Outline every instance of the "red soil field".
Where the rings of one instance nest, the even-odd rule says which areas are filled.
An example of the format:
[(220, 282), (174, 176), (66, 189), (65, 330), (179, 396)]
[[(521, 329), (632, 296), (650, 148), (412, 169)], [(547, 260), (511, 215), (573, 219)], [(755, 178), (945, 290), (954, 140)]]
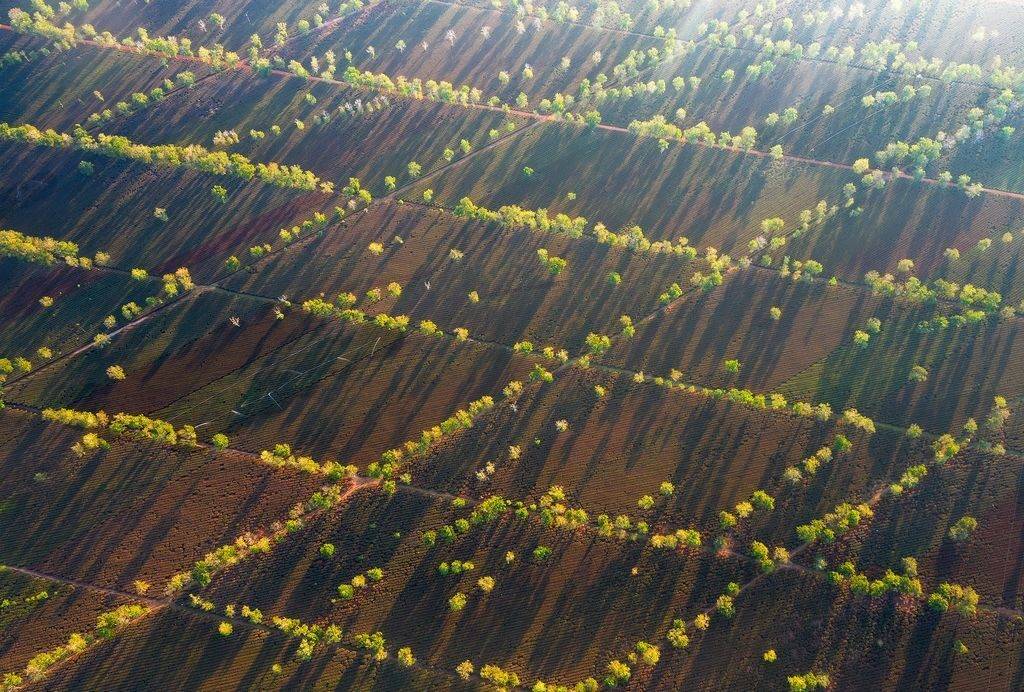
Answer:
[[(89, 271), (67, 268), (46, 268), (3, 260), (0, 264), (0, 353), (7, 357), (19, 355), (26, 357), (37, 367), (44, 361), (34, 350), (44, 346), (50, 348), (55, 357), (91, 340), (94, 334), (104, 330), (103, 319), (114, 312), (120, 318), (120, 306), (132, 301), (143, 306), (145, 298), (159, 290), (158, 283), (133, 281), (124, 273), (100, 270)], [(54, 299), (54, 305), (45, 309), (38, 301), (47, 296)]]
[[(916, 328), (920, 315), (892, 312), (892, 319), (884, 321), (882, 331), (864, 349), (854, 344), (850, 333), (845, 344), (778, 387), (779, 392), (790, 398), (829, 402), (837, 412), (851, 406), (873, 419), (906, 427), (914, 422), (938, 434), (959, 428), (970, 416), (981, 422), (992, 407), (993, 398), (998, 395), (1015, 401), (1024, 390), (1024, 375), (1020, 368), (1018, 334), (1023, 325), (1018, 318), (929, 334), (917, 333)], [(908, 375), (913, 365), (922, 365), (929, 373), (924, 383), (909, 382)]]
[[(867, 271), (895, 272), (897, 263), (905, 257), (914, 261), (916, 275), (923, 278), (938, 276), (947, 262), (944, 256), (945, 248), (958, 248), (964, 256), (981, 238), (992, 238), (997, 245), (1003, 232), (1017, 230), (1024, 205), (1020, 200), (984, 193), (976, 199), (969, 199), (961, 190), (933, 185), (922, 185), (906, 178), (889, 182), (885, 190), (868, 192), (859, 202), (864, 211), (857, 219), (841, 215), (787, 243), (783, 252), (772, 253), (779, 259), (785, 254), (795, 258), (812, 258), (822, 263), (826, 272), (851, 281), (861, 281)], [(987, 288), (1009, 290), (997, 280), (989, 284), (984, 274), (970, 277)], [(837, 194), (841, 183), (832, 190)]]
[(246, 532), (268, 527), (275, 520), (285, 517), (289, 508), (310, 495), (319, 485), (317, 477), (269, 467), (238, 455), (199, 450), (172, 449), (111, 439), (112, 450), (76, 457), (69, 448), (79, 435), (65, 426), (19, 423), (26, 414), (4, 411), (1, 415), (5, 424), (24, 425), (24, 432), (4, 446), (3, 463), (8, 470), (0, 484), (4, 522), (20, 527), (17, 532), (3, 532), (0, 538), (0, 562), (27, 567), (63, 578), (83, 580), (92, 584), (128, 590), (137, 578), (151, 583), (154, 594), (160, 594), (167, 578), (188, 568), (206, 553)]
[(225, 431), (239, 448), (252, 452), (272, 448), (275, 443), (288, 442), (298, 454), (325, 457), (362, 468), (379, 459), (381, 453), (410, 439), (418, 439), (421, 431), (434, 425), (483, 395), (498, 396), (509, 380), (526, 378), (533, 361), (498, 348), (473, 343), (455, 344), (449, 340), (413, 334), (405, 336), (374, 329), (343, 328), (335, 323), (294, 342), (272, 354), (194, 391), (155, 413), (159, 417), (181, 422), (197, 416), (210, 423), (210, 431)]
[[(638, 329), (635, 338), (620, 341), (601, 359), (602, 363), (641, 371), (654, 376), (667, 376), (673, 368), (682, 371), (684, 380), (715, 387), (745, 387), (760, 392), (772, 391), (779, 385), (851, 340), (853, 331), (861, 328), (872, 315), (886, 320), (893, 308), (871, 295), (869, 288), (841, 285), (830, 287), (821, 282), (808, 284), (784, 278), (774, 271), (755, 268), (732, 273), (722, 286), (708, 293), (696, 292), (658, 315)], [(741, 362), (740, 372), (732, 375), (724, 370), (722, 361), (733, 358)], [(780, 320), (773, 320), (770, 313), (772, 306), (782, 310)]]
[[(60, 690), (90, 689), (97, 686), (132, 687), (138, 684), (137, 671), (146, 670), (146, 683), (154, 689), (220, 690), (239, 687), (266, 690), (283, 690), (312, 687), (319, 689), (349, 689), (364, 692), (385, 692), (401, 688), (460, 691), (476, 689), (476, 685), (464, 683), (452, 673), (421, 668), (407, 669), (396, 663), (393, 656), (382, 664), (375, 664), (349, 650), (335, 648), (316, 657), (312, 665), (300, 665), (290, 657), (298, 643), (279, 634), (237, 624), (233, 635), (226, 638), (217, 633), (215, 619), (180, 610), (166, 609), (147, 618), (121, 636), (100, 644), (87, 655), (55, 671), (47, 683), (47, 689)], [(276, 662), (282, 666), (282, 673), (274, 674), (270, 668)]]
[[(299, 0), (288, 0), (270, 3), (258, 0), (124, 0), (101, 0), (90, 3), (90, 9), (77, 23), (90, 22), (100, 31), (110, 31), (119, 38), (136, 32), (137, 27), (143, 27), (153, 36), (177, 35), (191, 38), (196, 46), (221, 43), (231, 50), (242, 51), (253, 33), (261, 34), (265, 45), (273, 45), (272, 39), (277, 22), (285, 22), (294, 30), (294, 23), (303, 17), (311, 21), (318, 5)], [(209, 18), (215, 12), (225, 17), (224, 29), (218, 29)], [(206, 26), (205, 32), (200, 26), (201, 20)], [(333, 12), (328, 19), (337, 16)], [(331, 9), (338, 8), (336, 2)]]
[[(303, 317), (280, 321), (274, 318), (270, 302), (220, 291), (197, 291), (158, 311), (132, 328), (114, 337), (108, 347), (90, 349), (69, 360), (30, 375), (8, 388), (9, 398), (33, 405), (106, 408), (112, 411), (149, 412), (167, 405), (183, 395), (202, 387), (265, 355), (326, 322)], [(132, 377), (121, 382), (108, 380), (105, 369), (116, 362)], [(73, 378), (65, 377), (69, 367), (80, 375)], [(233, 317), (240, 323), (237, 327), (231, 322)]]

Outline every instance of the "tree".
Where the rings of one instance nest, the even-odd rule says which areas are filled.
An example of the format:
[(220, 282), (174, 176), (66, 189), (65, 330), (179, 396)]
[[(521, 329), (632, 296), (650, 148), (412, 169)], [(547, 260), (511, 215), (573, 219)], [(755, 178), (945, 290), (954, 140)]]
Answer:
[(412, 667), (417, 662), (410, 647), (401, 647), (396, 653), (396, 658), (402, 667)]
[(227, 448), (229, 444), (229, 440), (228, 436), (222, 433), (216, 433), (212, 438), (212, 443), (215, 448), (219, 450), (222, 450)]
[(948, 531), (948, 535), (951, 540), (959, 543), (966, 542), (977, 528), (978, 524), (977, 520), (970, 516), (965, 515), (951, 525)]
[(458, 592), (449, 599), (449, 610), (453, 612), (461, 611), (467, 603), (467, 597), (464, 593)]
[(126, 379), (126, 374), (123, 368), (118, 365), (111, 365), (106, 369), (106, 373), (109, 379), (119, 381)]
[(212, 195), (217, 201), (221, 203), (225, 203), (227, 198), (227, 189), (220, 185), (215, 185), (211, 190)]

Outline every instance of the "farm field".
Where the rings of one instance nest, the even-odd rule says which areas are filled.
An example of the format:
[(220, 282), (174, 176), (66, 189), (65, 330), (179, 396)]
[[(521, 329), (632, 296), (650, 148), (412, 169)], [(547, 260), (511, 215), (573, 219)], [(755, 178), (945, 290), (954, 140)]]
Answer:
[(1013, 692), (1024, 688), (1024, 282), (1019, 271), (1024, 243), (1024, 9), (1004, 0), (728, 0), (329, 0), (0, 0), (0, 690), (436, 690), (496, 692), (849, 691)]

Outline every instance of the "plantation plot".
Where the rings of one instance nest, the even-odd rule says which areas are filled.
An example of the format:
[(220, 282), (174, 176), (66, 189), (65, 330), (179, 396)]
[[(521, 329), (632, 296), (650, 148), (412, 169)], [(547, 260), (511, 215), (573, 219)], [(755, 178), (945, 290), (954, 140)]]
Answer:
[(381, 453), (408, 440), (419, 440), (422, 431), (433, 426), (482, 396), (500, 396), (501, 389), (512, 379), (524, 380), (533, 363), (508, 351), (475, 343), (457, 344), (448, 339), (412, 334), (404, 335), (371, 327), (349, 327), (329, 323), (288, 343), (267, 356), (253, 361), (195, 390), (156, 412), (159, 417), (179, 422), (198, 416), (211, 422), (211, 428), (226, 432), (238, 447), (255, 453), (287, 442), (297, 454), (328, 458), (363, 468), (369, 463), (379, 461)]
[[(1, 462), (5, 471), (0, 486), (4, 525), (13, 528), (0, 534), (0, 562), (27, 567), (57, 576), (135, 592), (135, 580), (147, 581), (154, 595), (160, 595), (167, 580), (175, 573), (188, 570), (193, 563), (215, 547), (231, 542), (243, 532), (264, 529), (273, 521), (285, 517), (289, 508), (313, 493), (318, 484), (314, 477), (263, 465), (233, 453), (194, 449), (177, 449), (110, 439), (111, 449), (76, 456), (70, 448), (82, 433), (64, 426), (33, 423), (17, 439), (7, 444)], [(2, 421), (16, 424), (23, 415), (4, 411)]]
[[(824, 575), (785, 570), (760, 583), (736, 597), (736, 616), (730, 620), (714, 620), (706, 633), (690, 634), (691, 645), (684, 651), (667, 650), (645, 684), (656, 689), (711, 689), (720, 690), (787, 689), (787, 677), (812, 672), (826, 674), (836, 689), (927, 690), (968, 689), (1012, 689), (1021, 674), (1020, 646), (1024, 632), (1019, 625), (988, 613), (967, 620), (931, 612), (922, 603), (904, 607), (889, 596), (879, 600), (853, 596), (826, 582)], [(956, 642), (966, 643), (969, 654), (956, 654)], [(775, 662), (764, 661), (764, 654), (771, 649), (777, 654)], [(731, 662), (727, 667), (720, 664), (724, 656)]]
[[(934, 137), (939, 129), (953, 131), (966, 117), (968, 108), (982, 104), (990, 91), (971, 84), (948, 85), (925, 80), (903, 79), (867, 70), (825, 62), (779, 58), (702, 45), (688, 55), (644, 71), (639, 79), (645, 83), (665, 81), (665, 94), (635, 94), (630, 98), (607, 98), (594, 105), (602, 112), (602, 122), (627, 127), (633, 119), (648, 120), (658, 113), (684, 129), (705, 121), (713, 132), (739, 134), (745, 126), (757, 129), (757, 149), (766, 150), (779, 144), (785, 153), (848, 164), (863, 156), (870, 156), (893, 140), (914, 141), (923, 136)], [(896, 103), (865, 105), (862, 98), (889, 91), (898, 95)], [(727, 83), (720, 75), (731, 69), (736, 77)], [(778, 121), (771, 125), (767, 119), (774, 113)], [(767, 62), (774, 66), (770, 73), (762, 65)], [(682, 120), (677, 116), (680, 108), (686, 113)], [(698, 87), (690, 77), (701, 78)], [(688, 81), (672, 83), (677, 77)]]
[[(260, 34), (265, 45), (272, 45), (277, 23), (284, 22), (295, 32), (298, 22), (304, 18), (311, 27), (318, 12), (318, 5), (304, 0), (289, 0), (271, 3), (247, 0), (100, 0), (90, 3), (90, 9), (76, 24), (91, 22), (99, 32), (109, 31), (119, 38), (135, 34), (139, 27), (154, 36), (179, 36), (191, 39), (196, 47), (220, 43), (230, 50), (241, 51), (248, 46), (251, 34)], [(331, 2), (331, 12), (322, 12), (322, 19), (329, 20), (339, 16), (333, 11), (341, 3)], [(220, 15), (224, 22), (217, 21), (213, 15)]]
[[(907, 451), (899, 436), (880, 434), (871, 438), (850, 429), (842, 430), (854, 443), (853, 451), (839, 455), (832, 465), (823, 464), (816, 477), (794, 487), (782, 478), (784, 471), (832, 444), (838, 426), (783, 412), (771, 412), (682, 391), (671, 391), (650, 383), (641, 385), (594, 370), (565, 373), (552, 385), (529, 391), (517, 403), (517, 411), (502, 405), (471, 429), (414, 465), (413, 476), (420, 484), (481, 497), (494, 492), (509, 497), (536, 497), (553, 485), (563, 486), (571, 504), (594, 514), (626, 514), (648, 521), (656, 530), (682, 528), (717, 529), (720, 510), (729, 510), (761, 488), (782, 502), (792, 495), (791, 509), (757, 523), (778, 534), (777, 543), (790, 541), (795, 518), (813, 516), (858, 493), (870, 495), (873, 483), (903, 469), (897, 460)], [(648, 494), (655, 503), (641, 509), (639, 499)], [(599, 400), (593, 385), (600, 384), (607, 392)], [(661, 486), (666, 480), (674, 487), (666, 495)], [(566, 430), (560, 430), (557, 421), (567, 422)]]
[[(158, 283), (133, 281), (124, 273), (99, 270), (89, 271), (63, 267), (48, 268), (28, 265), (9, 259), (0, 261), (0, 352), (5, 356), (23, 356), (38, 365), (48, 361), (36, 349), (47, 348), (52, 352), (50, 357), (56, 357), (92, 340), (94, 335), (105, 330), (104, 319), (113, 312), (121, 318), (120, 307), (130, 302), (143, 306), (146, 298), (158, 291)], [(39, 302), (51, 297), (54, 303), (48, 308)]]
[[(215, 581), (206, 597), (215, 602), (251, 603), (265, 614), (285, 613), (300, 620), (338, 623), (347, 634), (381, 631), (389, 646), (409, 646), (421, 662), (449, 671), (466, 659), (482, 664), (488, 662), (516, 671), (524, 680), (551, 679), (570, 685), (585, 677), (601, 675), (609, 658), (624, 658), (639, 639), (658, 640), (677, 612), (712, 604), (730, 581), (742, 583), (751, 576), (744, 562), (700, 553), (688, 554), (651, 552), (633, 544), (542, 528), (533, 520), (507, 520), (474, 529), (451, 545), (426, 548), (419, 542), (422, 528), (431, 526), (443, 501), (400, 493), (390, 500), (376, 495), (357, 495), (338, 511), (307, 527), (304, 534)], [(338, 585), (375, 566), (384, 571), (381, 580), (355, 589), (353, 599), (339, 598)], [(473, 569), (459, 574), (440, 574), (437, 566), (454, 560), (473, 563)], [(453, 611), (448, 601), (459, 592), (466, 596), (465, 606)], [(326, 542), (335, 546), (334, 558), (325, 558), (318, 548)], [(485, 575), (494, 578), (493, 590), (487, 591), (476, 582)], [(541, 559), (533, 552), (539, 545), (550, 548), (550, 556)]]
[[(608, 72), (634, 49), (642, 50), (659, 45), (659, 40), (639, 35), (623, 35), (584, 26), (524, 20), (519, 32), (515, 15), (449, 2), (379, 4), (361, 22), (340, 24), (337, 29), (318, 35), (313, 41), (301, 40), (286, 51), (288, 58), (295, 58), (308, 67), (313, 56), (323, 63), (323, 56), (329, 49), (339, 57), (350, 52), (353, 64), (361, 70), (426, 80), (447, 81), (457, 86), (465, 84), (481, 90), (485, 99), (496, 95), (502, 102), (514, 104), (519, 93), (525, 93), (532, 105), (559, 92), (574, 93), (582, 78), (593, 80), (601, 71)], [(498, 77), (504, 71), (508, 80)]]
[[(948, 262), (945, 254), (946, 248), (956, 248), (965, 256), (982, 238), (990, 238), (997, 244), (1004, 232), (1018, 229), (1024, 210), (1024, 201), (1002, 195), (982, 193), (980, 197), (971, 200), (961, 190), (930, 184), (923, 185), (907, 179), (889, 181), (884, 191), (871, 191), (859, 200), (864, 212), (853, 219), (842, 211), (828, 222), (790, 239), (783, 250), (772, 253), (778, 261), (784, 254), (794, 258), (812, 258), (822, 263), (826, 272), (851, 281), (861, 281), (867, 272), (872, 270), (895, 273), (900, 259), (912, 259), (915, 274), (923, 279), (939, 276)], [(1005, 289), (1008, 294), (1021, 291), (1005, 282), (1016, 279), (1012, 273), (1006, 278), (988, 275), (982, 271), (969, 277), (992, 290)]]
[[(1024, 499), (1020, 494), (1024, 464), (1019, 456), (999, 456), (972, 452), (945, 466), (932, 468), (915, 490), (897, 498), (891, 498), (881, 505), (867, 530), (836, 546), (834, 554), (853, 561), (860, 571), (873, 575), (899, 563), (903, 556), (915, 556), (923, 580), (933, 585), (940, 582), (969, 583), (980, 595), (983, 606), (1021, 609), (1024, 604), (1024, 548), (1018, 528), (1024, 512)], [(963, 531), (957, 523), (965, 516), (974, 520)]]
[(1008, 137), (999, 131), (989, 128), (980, 139), (963, 144), (954, 151), (944, 163), (946, 168), (969, 175), (989, 188), (1024, 193), (1024, 137), (1019, 136), (1024, 130), (1024, 119), (1018, 114), (1011, 114), (1005, 122), (1006, 126), (1014, 128), (1014, 133)]
[[(31, 235), (49, 236), (78, 243), (82, 255), (91, 256), (100, 251), (110, 255), (109, 263), (122, 269), (143, 268), (156, 275), (186, 266), (198, 282), (220, 270), (228, 256), (238, 248), (275, 239), (280, 229), (311, 216), (309, 209), (325, 206), (328, 196), (318, 192), (297, 193), (254, 182), (243, 183), (226, 177), (180, 170), (170, 171), (103, 157), (17, 145), (1, 145), (0, 150), (0, 225)], [(214, 185), (224, 186), (228, 194), (223, 204), (211, 193)], [(80, 162), (87, 161), (93, 167), (84, 171)], [(157, 209), (163, 210), (167, 220), (157, 216)]]
[[(466, 152), (461, 143), (465, 140), (470, 151), (490, 143), (492, 130), (502, 135), (522, 122), (496, 111), (466, 109), (433, 102), (421, 102), (328, 83), (308, 83), (302, 79), (273, 76), (239, 80), (213, 79), (119, 123), (111, 130), (142, 141), (221, 146), (255, 160), (298, 165), (342, 186), (356, 176), (375, 194), (385, 194), (384, 177), (393, 176), (403, 185), (413, 180), (408, 164), (419, 164), (418, 177), (447, 164), (445, 149), (461, 158)], [(230, 137), (222, 145), (218, 133)]]
[(861, 47), (870, 42), (893, 41), (906, 45), (913, 43), (920, 47), (917, 52), (907, 51), (912, 57), (923, 56), (929, 60), (936, 58), (953, 63), (975, 63), (987, 66), (999, 55), (1007, 65), (1021, 65), (1024, 61), (1020, 28), (1024, 19), (1024, 10), (1018, 5), (1009, 3), (961, 2), (954, 0), (935, 0), (926, 4), (906, 2), (896, 6), (890, 3), (868, 3), (844, 7), (842, 16), (828, 18), (825, 22), (808, 25), (800, 20), (803, 11), (833, 10), (814, 0), (785, 6), (783, 12), (795, 20), (795, 31), (786, 37), (805, 45), (817, 40), (826, 48), (833, 45), (841, 49), (847, 45)]
[[(385, 295), (382, 305), (393, 314), (409, 314), (415, 321), (428, 318), (447, 331), (464, 326), (472, 337), (510, 345), (527, 338), (538, 348), (550, 344), (578, 353), (588, 332), (612, 333), (620, 329), (621, 315), (644, 316), (659, 307), (658, 296), (674, 282), (684, 283), (690, 264), (682, 258), (632, 253), (598, 244), (591, 239), (571, 239), (550, 233), (507, 229), (498, 225), (464, 220), (448, 213), (413, 204), (375, 206), (362, 215), (325, 229), (322, 239), (297, 246), (254, 265), (254, 272), (239, 272), (223, 282), (224, 287), (270, 297), (311, 298), (320, 292), (329, 299), (344, 291), (361, 296), (368, 290), (396, 282), (403, 288), (397, 301)], [(536, 257), (540, 248), (568, 261), (567, 269), (555, 277)], [(382, 255), (374, 256), (368, 249), (371, 243), (381, 243)], [(613, 271), (622, 281), (614, 285)], [(453, 260), (452, 251), (464, 254)]]
[(127, 598), (60, 584), (56, 582), (28, 577), (12, 570), (0, 571), (0, 596), (6, 605), (2, 610), (3, 627), (0, 631), (0, 672), (20, 672), (34, 655), (66, 644), (71, 633), (87, 634), (95, 628), (98, 616), (119, 606), (133, 602)]
[[(88, 116), (110, 108), (112, 116), (123, 113), (117, 104), (122, 102), (132, 110), (145, 107), (172, 90), (210, 73), (201, 63), (173, 63), (165, 67), (158, 59), (83, 44), (66, 51), (48, 50), (48, 55), (0, 70), (0, 121), (12, 123), (30, 123), (42, 128), (69, 130), (76, 124), (86, 124)], [(38, 39), (29, 39), (10, 32), (0, 32), (0, 53), (17, 48), (30, 52), (48, 44)], [(145, 100), (133, 99), (133, 94), (145, 94)], [(190, 72), (191, 79), (183, 75)]]
[(741, 252), (760, 231), (761, 220), (777, 216), (794, 225), (801, 210), (814, 208), (819, 200), (838, 194), (844, 183), (854, 179), (851, 172), (772, 161), (748, 154), (691, 144), (674, 143), (661, 154), (656, 139), (636, 137), (624, 132), (590, 131), (580, 127), (552, 124), (523, 134), (503, 145), (404, 193), (406, 199), (418, 199), (424, 188), (433, 188), (435, 202), (451, 207), (467, 195), (477, 204), (493, 209), (508, 204), (585, 216), (591, 224), (600, 222), (616, 233), (625, 226), (640, 225), (650, 240), (686, 237), (697, 247), (714, 246), (725, 252)]
[[(217, 291), (198, 291), (114, 337), (109, 345), (85, 351), (72, 358), (22, 379), (8, 388), (8, 398), (41, 406), (149, 413), (217, 380), (289, 343), (314, 328), (325, 324), (309, 318), (276, 319), (271, 301)], [(109, 379), (106, 370), (112, 364), (120, 365), (127, 376), (123, 381)], [(177, 423), (199, 423), (203, 421), (184, 420)]]
[[(734, 272), (721, 287), (707, 293), (697, 292), (640, 326), (632, 339), (618, 341), (601, 362), (667, 378), (673, 368), (682, 372), (682, 379), (714, 387), (739, 386), (766, 393), (851, 341), (851, 334), (873, 316), (887, 320), (894, 309), (883, 300), (872, 296), (867, 289), (843, 285), (827, 286), (822, 282), (808, 283), (781, 278), (776, 272), (756, 268)], [(738, 373), (730, 373), (722, 364), (732, 358), (741, 362)]]
[[(1024, 375), (1020, 368), (1020, 320), (996, 321), (930, 333), (920, 333), (917, 327), (922, 314), (894, 312), (865, 347), (854, 343), (852, 334), (842, 346), (776, 388), (788, 398), (828, 402), (838, 412), (850, 406), (877, 420), (904, 426), (916, 423), (936, 434), (957, 430), (970, 416), (981, 422), (988, 414), (996, 395), (1013, 399), (1024, 393)], [(923, 373), (913, 374), (914, 366), (925, 368)]]
[[(371, 662), (365, 655), (334, 647), (320, 654), (313, 665), (304, 665), (291, 659), (298, 641), (261, 628), (235, 622), (233, 635), (226, 637), (218, 634), (216, 617), (181, 610), (167, 609), (149, 617), (121, 636), (99, 645), (90, 653), (55, 671), (47, 684), (48, 689), (66, 690), (138, 686), (138, 670), (146, 670), (146, 685), (153, 689), (219, 690), (252, 687), (268, 690), (284, 690), (308, 687), (386, 692), (394, 689), (471, 690), (476, 688), (447, 672), (400, 666), (393, 657), (382, 663)], [(272, 668), (275, 663), (281, 666), (281, 672), (276, 674)]]

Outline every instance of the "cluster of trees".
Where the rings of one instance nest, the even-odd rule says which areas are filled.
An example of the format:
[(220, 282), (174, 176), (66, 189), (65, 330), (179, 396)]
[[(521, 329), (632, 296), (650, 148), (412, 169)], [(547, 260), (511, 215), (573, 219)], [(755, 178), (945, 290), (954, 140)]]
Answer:
[(801, 467), (793, 466), (787, 467), (783, 474), (784, 479), (793, 484), (800, 483), (803, 479), (805, 474), (808, 476), (814, 476), (822, 464), (826, 464), (832, 461), (834, 452), (832, 447), (821, 447), (812, 455), (804, 459), (801, 463)]
[(499, 224), (511, 229), (527, 229), (562, 234), (572, 238), (581, 238), (587, 226), (587, 219), (583, 217), (571, 217), (561, 213), (550, 217), (546, 209), (528, 210), (515, 205), (505, 205), (494, 211), (477, 205), (468, 197), (463, 197), (452, 210), (455, 216)]
[(538, 258), (542, 264), (552, 276), (558, 276), (567, 266), (568, 262), (564, 258), (551, 255), (546, 248), (539, 248), (537, 251)]
[(750, 499), (738, 502), (735, 506), (733, 512), (723, 510), (719, 512), (719, 524), (724, 530), (729, 530), (737, 526), (739, 520), (749, 517), (755, 509), (765, 511), (773, 511), (775, 507), (775, 498), (759, 488), (753, 492)]
[(803, 674), (788, 676), (787, 681), (790, 692), (811, 692), (814, 690), (827, 688), (830, 684), (830, 679), (829, 675), (825, 673), (808, 672)]
[[(309, 457), (303, 456), (297, 456), (293, 453), (290, 445), (285, 443), (279, 443), (271, 450), (262, 450), (259, 457), (263, 463), (279, 468), (290, 468), (299, 470), (307, 473), (326, 476), (332, 483), (346, 477), (353, 477), (358, 469), (352, 465), (344, 465), (329, 460), (319, 463)], [(227, 441), (225, 436), (224, 445), (226, 447)]]
[(59, 133), (51, 129), (43, 131), (30, 124), (12, 126), (6, 123), (0, 123), (0, 141), (15, 141), (36, 145), (95, 153), (113, 158), (139, 161), (149, 165), (187, 168), (206, 173), (235, 177), (246, 181), (255, 179), (267, 184), (279, 187), (306, 190), (322, 189), (325, 193), (333, 191), (333, 183), (321, 180), (313, 173), (294, 165), (282, 165), (275, 163), (254, 163), (240, 153), (212, 152), (199, 145), (147, 145), (133, 142), (124, 136), (100, 134), (95, 138), (77, 125), (73, 134)]
[(863, 503), (855, 506), (849, 503), (841, 503), (831, 512), (806, 524), (797, 527), (796, 533), (801, 542), (807, 543), (818, 541), (832, 543), (840, 536), (858, 526), (862, 520), (873, 518), (873, 512), (867, 504)]
[(297, 619), (274, 616), (272, 620), (273, 627), (290, 637), (299, 639), (299, 645), (294, 655), (297, 660), (302, 661), (310, 660), (318, 647), (340, 643), (342, 636), (341, 628), (336, 625), (323, 626), (318, 624), (306, 624)]
[(917, 561), (912, 557), (904, 557), (901, 562), (901, 572), (897, 573), (890, 568), (886, 570), (881, 578), (872, 580), (862, 573), (858, 573), (852, 561), (845, 561), (834, 570), (828, 573), (828, 579), (834, 584), (847, 586), (853, 594), (875, 598), (879, 598), (891, 593), (912, 598), (923, 598), (924, 591), (918, 575)]
[(930, 608), (943, 613), (950, 609), (963, 616), (972, 616), (976, 614), (979, 601), (979, 595), (972, 587), (953, 583), (943, 582), (937, 590), (929, 595), (927, 602)]
[(521, 502), (513, 503), (498, 495), (491, 495), (479, 503), (467, 517), (456, 520), (450, 524), (444, 525), (437, 530), (430, 530), (423, 532), (421, 539), (424, 546), (429, 548), (435, 546), (439, 538), (446, 543), (452, 543), (457, 536), (467, 534), (471, 528), (493, 523), (506, 515), (514, 507), (516, 512), (524, 511), (525, 505)]
[(340, 598), (344, 600), (349, 600), (354, 597), (356, 589), (362, 589), (371, 583), (377, 583), (383, 579), (384, 573), (382, 569), (378, 567), (374, 567), (367, 570), (363, 573), (355, 575), (349, 582), (343, 583), (338, 586), (337, 591)]
[(51, 237), (40, 237), (27, 235), (15, 230), (0, 229), (0, 257), (10, 257), (28, 262), (46, 265), (53, 265), (59, 260), (71, 263), (77, 261), (79, 248), (74, 242), (57, 240)]
[(704, 122), (683, 129), (676, 125), (668, 122), (664, 116), (659, 114), (648, 120), (632, 120), (628, 127), (629, 131), (640, 137), (656, 137), (662, 142), (661, 149), (667, 148), (668, 140), (675, 140), (690, 143), (701, 143), (750, 150), (755, 148), (758, 134), (756, 129), (750, 126), (744, 127), (739, 134), (733, 135), (727, 132), (716, 133)]

